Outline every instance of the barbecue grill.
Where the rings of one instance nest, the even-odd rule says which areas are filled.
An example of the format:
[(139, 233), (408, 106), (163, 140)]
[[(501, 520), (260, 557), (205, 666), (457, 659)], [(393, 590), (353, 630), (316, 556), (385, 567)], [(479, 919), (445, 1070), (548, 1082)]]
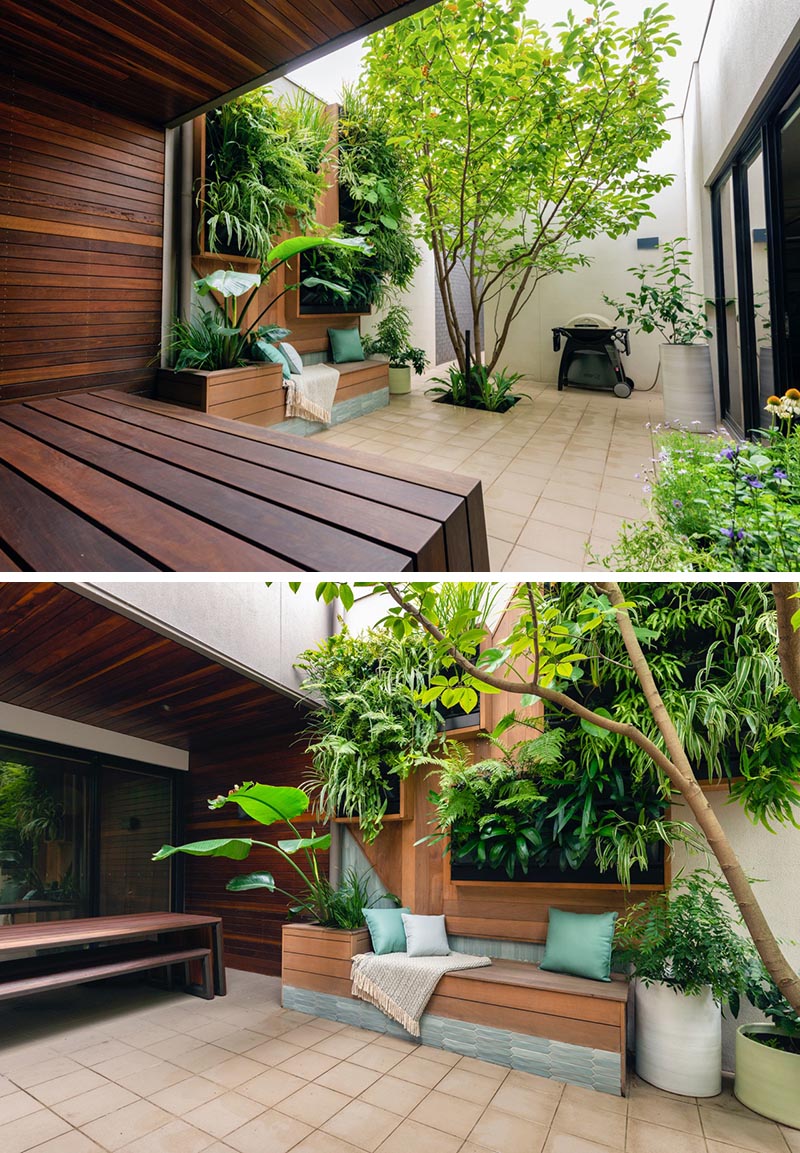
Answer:
[(586, 315), (573, 318), (566, 326), (553, 328), (553, 349), (558, 353), (562, 346), (562, 338), (566, 338), (558, 379), (558, 391), (571, 387), (611, 390), (620, 398), (629, 398), (635, 386), (633, 380), (626, 375), (623, 358), (630, 355), (629, 329), (616, 327), (606, 317)]

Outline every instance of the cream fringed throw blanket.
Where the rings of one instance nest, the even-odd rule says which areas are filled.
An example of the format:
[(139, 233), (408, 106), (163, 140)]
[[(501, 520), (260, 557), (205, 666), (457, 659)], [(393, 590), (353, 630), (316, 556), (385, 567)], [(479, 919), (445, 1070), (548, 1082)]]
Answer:
[(448, 972), (490, 966), (491, 958), (458, 953), (443, 956), (411, 958), (405, 953), (394, 953), (377, 956), (371, 952), (354, 956), (351, 974), (353, 995), (374, 1005), (396, 1021), (414, 1036), (420, 1036), (420, 1019), (441, 977)]
[(286, 396), (286, 417), (299, 417), (328, 424), (331, 420), (332, 408), (338, 385), (339, 371), (328, 364), (305, 366), (302, 375), (293, 375), (285, 382)]

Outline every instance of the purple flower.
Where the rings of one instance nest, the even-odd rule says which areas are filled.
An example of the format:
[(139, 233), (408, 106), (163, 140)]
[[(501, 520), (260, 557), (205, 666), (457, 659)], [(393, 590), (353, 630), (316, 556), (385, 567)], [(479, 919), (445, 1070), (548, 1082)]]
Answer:
[(755, 474), (749, 474), (742, 479), (753, 489), (765, 489), (765, 484)]
[(784, 480), (788, 480), (788, 476), (786, 472), (782, 469), (776, 469), (773, 475), (775, 480), (781, 481)]
[(672, 503), (674, 508), (678, 509), (683, 509), (683, 502), (678, 499), (674, 499)]
[(730, 541), (742, 541), (745, 535), (744, 531), (740, 530), (738, 532), (732, 528), (727, 528), (722, 530), (721, 531), (723, 536), (727, 537)]
[(725, 448), (717, 455), (716, 460), (719, 461), (725, 460), (734, 461), (738, 454), (738, 449), (734, 448)]

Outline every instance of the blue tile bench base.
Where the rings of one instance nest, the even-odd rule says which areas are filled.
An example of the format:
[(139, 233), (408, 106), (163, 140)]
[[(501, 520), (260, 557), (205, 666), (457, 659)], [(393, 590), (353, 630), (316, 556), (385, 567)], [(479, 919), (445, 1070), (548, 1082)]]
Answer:
[(269, 426), (269, 431), (285, 432), (300, 436), (309, 436), (322, 431), (328, 428), (367, 414), (389, 405), (390, 399), (389, 388), (387, 387), (342, 401), (333, 404), (331, 425), (296, 417), (287, 419), (277, 424)]
[[(425, 1044), (530, 1073), (617, 1096), (622, 1095), (620, 1054), (613, 1053), (437, 1016), (427, 1013), (422, 1016), (420, 1041)], [(410, 1039), (410, 1033), (375, 1007), (363, 1001), (284, 985), (282, 991), (282, 1003), (285, 1008), (405, 1039)]]

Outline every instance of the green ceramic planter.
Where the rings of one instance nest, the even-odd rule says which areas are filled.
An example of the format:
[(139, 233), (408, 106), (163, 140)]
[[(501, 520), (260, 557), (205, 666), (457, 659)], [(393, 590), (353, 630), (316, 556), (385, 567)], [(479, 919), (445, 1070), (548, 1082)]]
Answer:
[(389, 371), (389, 390), (391, 395), (403, 395), (411, 392), (411, 371), (410, 367), (396, 367), (390, 366)]
[(736, 1037), (736, 1058), (735, 1095), (740, 1102), (752, 1110), (782, 1124), (800, 1129), (800, 1055), (770, 1048), (752, 1039), (755, 1034), (772, 1034), (781, 1032), (773, 1025), (756, 1025), (739, 1026)]

